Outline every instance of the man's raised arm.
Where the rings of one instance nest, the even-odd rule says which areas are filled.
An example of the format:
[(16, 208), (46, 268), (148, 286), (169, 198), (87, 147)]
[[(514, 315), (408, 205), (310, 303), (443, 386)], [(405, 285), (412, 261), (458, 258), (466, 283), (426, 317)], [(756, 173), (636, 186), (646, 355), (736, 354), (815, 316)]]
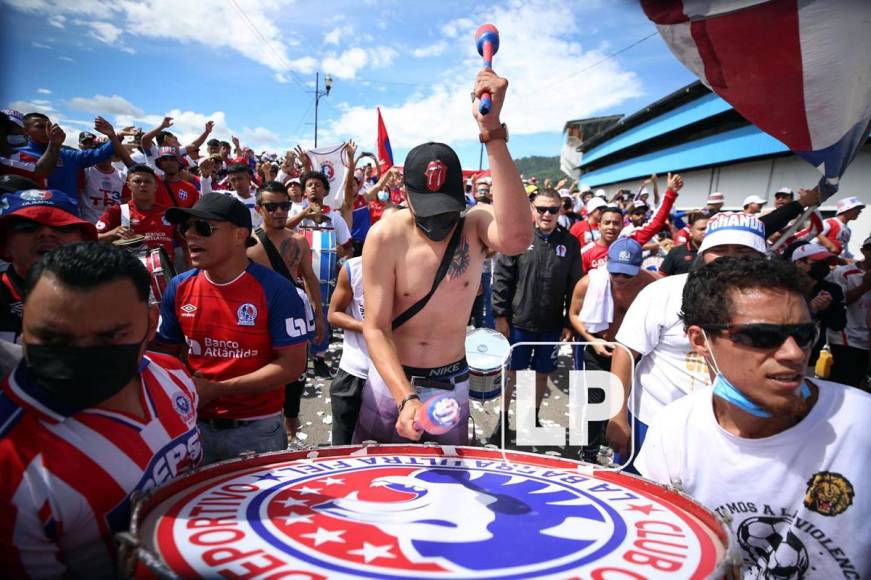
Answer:
[(527, 196), (518, 171), (512, 159), (507, 146), (507, 134), (499, 135), (503, 128), (499, 115), (505, 100), (508, 84), (507, 80), (498, 76), (491, 70), (482, 70), (477, 76), (474, 93), (478, 99), (485, 92), (491, 93), (492, 105), (489, 115), (483, 116), (479, 112), (477, 98), (473, 103), (473, 113), (483, 139), (491, 137), (486, 143), (487, 154), (492, 180), (491, 192), (493, 213), (491, 219), (484, 218), (479, 221), (479, 234), (485, 246), (495, 251), (510, 255), (521, 254), (532, 242), (532, 219)]

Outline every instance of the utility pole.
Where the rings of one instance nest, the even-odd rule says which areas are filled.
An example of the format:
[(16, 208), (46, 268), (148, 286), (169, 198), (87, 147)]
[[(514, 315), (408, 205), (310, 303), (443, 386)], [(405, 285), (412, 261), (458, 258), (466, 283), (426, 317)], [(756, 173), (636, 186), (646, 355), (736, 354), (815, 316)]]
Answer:
[(319, 72), (316, 72), (316, 83), (314, 92), (315, 96), (315, 124), (314, 147), (317, 148), (318, 140), (318, 111), (320, 98), (329, 95), (332, 87), (333, 81), (329, 73), (325, 75), (324, 85), (325, 91), (320, 90)]

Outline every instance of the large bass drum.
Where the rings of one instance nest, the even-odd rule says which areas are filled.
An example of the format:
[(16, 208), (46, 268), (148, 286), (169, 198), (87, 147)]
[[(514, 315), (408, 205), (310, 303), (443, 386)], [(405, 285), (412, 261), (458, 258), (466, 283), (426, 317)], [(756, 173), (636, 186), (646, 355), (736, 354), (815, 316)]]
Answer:
[(129, 531), (120, 535), (122, 576), (302, 578), (587, 578), (726, 578), (730, 536), (717, 516), (683, 495), (640, 478), (557, 457), (491, 449), (429, 445), (365, 445), (265, 454), (211, 465), (170, 482), (135, 503)]

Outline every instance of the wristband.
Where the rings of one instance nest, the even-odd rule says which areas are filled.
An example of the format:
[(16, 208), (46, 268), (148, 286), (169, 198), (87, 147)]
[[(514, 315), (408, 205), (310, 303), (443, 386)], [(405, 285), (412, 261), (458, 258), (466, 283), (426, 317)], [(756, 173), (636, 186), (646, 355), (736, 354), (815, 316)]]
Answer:
[(398, 413), (401, 414), (406, 404), (411, 400), (420, 400), (420, 396), (416, 393), (411, 393), (404, 398), (398, 405)]

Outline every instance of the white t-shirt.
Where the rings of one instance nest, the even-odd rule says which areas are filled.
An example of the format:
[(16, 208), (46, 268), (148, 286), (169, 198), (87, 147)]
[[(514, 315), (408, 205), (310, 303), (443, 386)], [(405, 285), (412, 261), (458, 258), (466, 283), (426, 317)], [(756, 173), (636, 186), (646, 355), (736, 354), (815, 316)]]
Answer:
[[(366, 379), (369, 372), (369, 358), (367, 346), (363, 334), (345, 329), (344, 333), (342, 355), (339, 364), (339, 368), (359, 378)], [(348, 275), (353, 298), (344, 312), (356, 320), (362, 321), (364, 317), (363, 282), (362, 257), (355, 257), (346, 261), (344, 267)]]
[(819, 397), (813, 409), (800, 423), (776, 435), (759, 439), (740, 438), (720, 428), (713, 413), (712, 389), (701, 390), (666, 407), (649, 428), (644, 445), (634, 465), (643, 476), (663, 484), (680, 484), (681, 489), (722, 516), (731, 519), (732, 540), (743, 561), (744, 578), (804, 578), (823, 579), (868, 577), (871, 572), (871, 499), (866, 483), (871, 479), (871, 464), (868, 460), (871, 438), (867, 417), (871, 416), (871, 396), (859, 390), (835, 383), (813, 379), (819, 387)]
[(114, 167), (107, 173), (102, 171), (95, 166), (85, 168), (85, 188), (80, 194), (80, 206), (81, 218), (91, 223), (96, 223), (108, 207), (120, 204), (123, 186), (126, 180), (126, 169), (122, 171)]
[(235, 191), (230, 190), (220, 191), (220, 192), (231, 196), (243, 203), (250, 211), (253, 228), (257, 228), (263, 226), (263, 218), (257, 210), (256, 207), (256, 200), (253, 194), (247, 198), (244, 198), (238, 195)]
[[(871, 306), (871, 291), (868, 291), (846, 308), (847, 326), (841, 331), (827, 330), (828, 339), (831, 344), (847, 346), (868, 350), (869, 342), (869, 331), (866, 318), (868, 310)], [(845, 293), (859, 286), (862, 282), (865, 271), (853, 264), (848, 264), (835, 268), (826, 279), (839, 285)]]
[(617, 341), (643, 355), (635, 370), (635, 392), (629, 404), (634, 416), (648, 425), (665, 405), (711, 383), (707, 363), (692, 350), (679, 317), (682, 306), (682, 295), (688, 274), (682, 274), (662, 278), (645, 287), (637, 296), (628, 310), (616, 336)]

